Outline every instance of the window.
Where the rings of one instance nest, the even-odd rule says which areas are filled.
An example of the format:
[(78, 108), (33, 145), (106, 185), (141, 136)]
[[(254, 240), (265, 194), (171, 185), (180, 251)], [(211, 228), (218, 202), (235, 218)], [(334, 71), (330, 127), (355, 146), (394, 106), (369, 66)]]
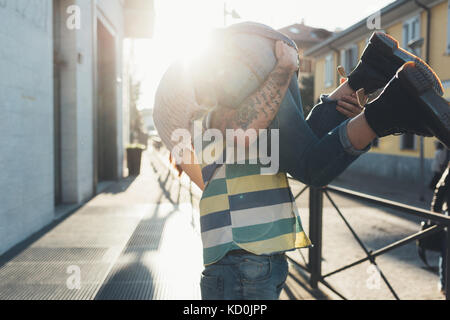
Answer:
[(446, 53), (449, 54), (450, 54), (450, 0), (448, 1), (447, 18), (447, 48)]
[(413, 50), (409, 48), (408, 44), (412, 42), (421, 38), (420, 17), (421, 16), (416, 16), (414, 17), (409, 19), (404, 22), (403, 27), (403, 47), (419, 56), (421, 55), (421, 49), (419, 48), (414, 51), (416, 52), (413, 52)]
[(415, 150), (416, 148), (416, 139), (414, 134), (405, 134), (401, 136), (401, 150)]
[(330, 54), (326, 56), (325, 61), (325, 87), (327, 88), (332, 86), (333, 85), (334, 65), (333, 56), (334, 55)]
[(358, 48), (356, 44), (355, 44), (341, 51), (341, 64), (344, 68), (347, 73), (348, 73), (352, 72), (357, 65), (358, 63)]

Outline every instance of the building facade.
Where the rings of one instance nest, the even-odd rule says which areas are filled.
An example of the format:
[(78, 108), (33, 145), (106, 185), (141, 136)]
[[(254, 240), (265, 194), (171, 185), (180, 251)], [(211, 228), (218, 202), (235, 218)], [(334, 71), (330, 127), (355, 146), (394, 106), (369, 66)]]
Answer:
[(2, 173), (0, 180), (0, 255), (56, 219), (72, 207), (81, 204), (96, 194), (104, 181), (115, 180), (123, 176), (124, 146), (126, 137), (128, 108), (127, 91), (128, 76), (124, 72), (123, 40), (128, 37), (150, 37), (153, 5), (151, 1), (118, 0), (1, 0), (0, 5), (0, 107), (2, 113), (0, 120), (0, 169)]
[[(332, 37), (307, 51), (306, 55), (315, 59), (315, 101), (319, 99), (320, 95), (332, 92), (339, 84), (340, 80), (336, 70), (338, 65), (342, 65), (348, 73), (356, 66), (370, 36), (375, 29), (368, 27), (377, 25), (377, 18), (379, 23), (379, 29), (391, 35), (399, 41), (401, 46), (415, 52), (431, 65), (443, 82), (445, 90), (445, 96), (450, 102), (450, 0), (422, 0), (418, 1), (406, 0), (397, 0), (374, 15), (365, 19)], [(362, 157), (352, 165), (348, 172), (358, 172), (422, 183), (431, 176), (430, 164), (435, 152), (435, 138), (423, 138), (423, 150), (420, 137), (412, 135), (390, 136), (377, 141), (370, 153)]]
[(319, 44), (333, 35), (333, 33), (327, 30), (320, 28), (316, 28), (306, 25), (303, 20), (300, 24), (294, 24), (283, 28), (278, 30), (279, 31), (286, 35), (295, 42), (299, 50), (300, 64), (300, 77), (306, 77), (310, 76), (314, 74), (314, 62), (311, 56), (305, 56), (305, 52), (315, 46)]

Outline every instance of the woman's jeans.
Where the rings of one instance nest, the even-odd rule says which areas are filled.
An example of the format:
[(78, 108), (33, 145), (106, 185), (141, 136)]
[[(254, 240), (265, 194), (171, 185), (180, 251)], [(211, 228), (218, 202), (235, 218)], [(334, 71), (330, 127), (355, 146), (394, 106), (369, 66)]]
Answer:
[(321, 101), (311, 112), (306, 121), (304, 118), (300, 93), (296, 77), (293, 77), (286, 96), (281, 105), (277, 115), (269, 129), (279, 129), (279, 143), (280, 171), (289, 173), (294, 178), (308, 185), (320, 187), (328, 184), (343, 172), (353, 162), (362, 154), (368, 151), (369, 146), (364, 150), (357, 150), (352, 147), (347, 134), (348, 119), (336, 110), (337, 102), (329, 99), (325, 96), (321, 96)]
[(202, 300), (277, 300), (285, 283), (288, 273), (288, 265), (285, 254), (281, 254), (266, 256), (265, 255), (259, 256), (252, 254), (239, 251), (235, 253), (231, 252), (218, 262), (206, 267), (202, 274), (201, 283)]

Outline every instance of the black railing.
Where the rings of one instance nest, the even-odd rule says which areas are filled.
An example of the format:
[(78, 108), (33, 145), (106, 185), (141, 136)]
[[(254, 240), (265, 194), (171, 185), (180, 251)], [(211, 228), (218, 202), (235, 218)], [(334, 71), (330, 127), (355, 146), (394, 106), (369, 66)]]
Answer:
[[(400, 298), (376, 262), (377, 257), (409, 243), (413, 241), (421, 239), (443, 230), (447, 228), (446, 237), (446, 258), (447, 260), (445, 273), (446, 285), (445, 291), (447, 300), (450, 300), (450, 292), (448, 282), (450, 278), (450, 238), (448, 230), (450, 230), (450, 217), (415, 207), (392, 201), (337, 187), (328, 186), (324, 188), (305, 187), (295, 196), (295, 200), (309, 188), (309, 204), (310, 208), (309, 227), (309, 236), (314, 245), (309, 250), (309, 262), (304, 264), (293, 259), (289, 258), (293, 263), (305, 270), (310, 274), (310, 284), (313, 289), (317, 289), (320, 282), (343, 299), (347, 299), (335, 289), (331, 285), (326, 279), (331, 276), (367, 261), (374, 265), (382, 279), (396, 300)], [(414, 234), (374, 251), (369, 250), (347, 220), (329, 193), (331, 192), (351, 197), (384, 207), (390, 208), (434, 222), (436, 225), (432, 227)], [(366, 257), (348, 264), (326, 274), (322, 274), (322, 262), (323, 200), (324, 196), (328, 199), (360, 247), (364, 250)]]

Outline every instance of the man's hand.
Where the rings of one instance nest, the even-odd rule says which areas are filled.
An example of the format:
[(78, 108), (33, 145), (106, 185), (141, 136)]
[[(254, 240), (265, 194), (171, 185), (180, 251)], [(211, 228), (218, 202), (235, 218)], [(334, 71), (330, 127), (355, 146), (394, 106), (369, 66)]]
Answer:
[(347, 95), (343, 96), (339, 101), (338, 99), (337, 107), (337, 111), (338, 111), (349, 118), (353, 118), (362, 113), (363, 109), (363, 108), (359, 106), (358, 101), (356, 97), (356, 93), (351, 95)]
[(292, 47), (282, 41), (277, 41), (275, 47), (275, 52), (279, 67), (289, 72), (296, 72), (299, 68), (299, 61), (298, 52)]

